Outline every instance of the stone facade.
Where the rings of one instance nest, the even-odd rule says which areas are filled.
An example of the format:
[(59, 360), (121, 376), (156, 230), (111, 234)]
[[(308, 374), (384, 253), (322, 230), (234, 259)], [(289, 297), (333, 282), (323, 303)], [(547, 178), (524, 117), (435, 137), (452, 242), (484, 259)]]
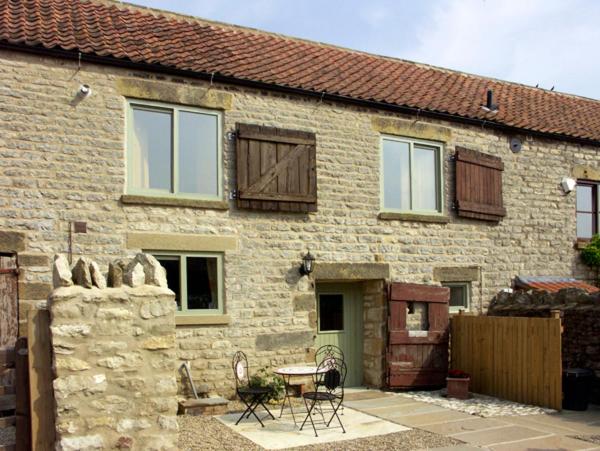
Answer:
[[(92, 256), (103, 268), (116, 257), (158, 248), (129, 246), (128, 234), (149, 233), (174, 236), (160, 242), (186, 246), (181, 236), (200, 236), (204, 239), (188, 241), (194, 247), (209, 242), (224, 255), (224, 316), (181, 322), (177, 330), (177, 359), (191, 361), (193, 376), (221, 395), (232, 394), (230, 359), (235, 349), (247, 352), (254, 366), (272, 366), (311, 360), (316, 312), (309, 299), (320, 279), (298, 275), (300, 260), (308, 247), (317, 258), (316, 265), (332, 263), (357, 264), (385, 263), (389, 268), (389, 280), (422, 283), (440, 283), (434, 276), (435, 267), (476, 267), (481, 277), (472, 282), (473, 309), (482, 312), (496, 291), (508, 286), (516, 274), (588, 277), (575, 248), (575, 194), (564, 195), (558, 186), (562, 177), (571, 175), (573, 166), (598, 166), (598, 148), (523, 135), (523, 151), (517, 154), (510, 152), (509, 135), (482, 127), (428, 119), (299, 96), (112, 67), (47, 58), (3, 50), (0, 54), (0, 187), (0, 231), (22, 233), (21, 253), (47, 257), (68, 250), (70, 221), (87, 221), (87, 234), (72, 234), (73, 256)], [(126, 196), (125, 134), (126, 106), (124, 95), (220, 109), (223, 113), (224, 200), (217, 202), (174, 201)], [(317, 139), (318, 212), (307, 214), (242, 211), (230, 199), (236, 180), (234, 140), (228, 135), (239, 122), (315, 132)], [(445, 218), (380, 216), (380, 140), (381, 132), (440, 140), (444, 143)], [(449, 158), (456, 146), (463, 146), (501, 157), (505, 166), (503, 185), (507, 215), (498, 225), (456, 217), (451, 207), (454, 196), (454, 165)], [(30, 258), (20, 274), (21, 309), (44, 302), (53, 277), (45, 260)], [(370, 320), (365, 321), (365, 356), (382, 347), (385, 333)], [(381, 300), (375, 301), (370, 287), (364, 302), (378, 304), (364, 313), (381, 319)], [(91, 85), (94, 94), (78, 103), (74, 101), (80, 83)]]
[[(54, 391), (56, 410), (57, 450), (121, 449), (166, 450), (177, 449), (177, 403), (175, 321), (175, 295), (159, 277), (164, 270), (153, 257), (140, 255), (129, 264), (119, 284), (113, 276), (113, 287), (107, 288), (103, 276), (93, 277), (95, 262), (81, 257), (74, 267), (73, 276), (65, 256), (57, 256), (54, 265), (54, 281), (56, 288), (49, 297), (48, 305), (51, 315), (51, 336), (55, 370)], [(141, 275), (137, 281), (135, 274)]]

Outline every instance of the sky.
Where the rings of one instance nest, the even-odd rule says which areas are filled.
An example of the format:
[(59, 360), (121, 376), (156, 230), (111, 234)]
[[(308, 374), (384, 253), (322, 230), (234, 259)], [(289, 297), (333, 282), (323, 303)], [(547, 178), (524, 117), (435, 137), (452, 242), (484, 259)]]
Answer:
[(462, 71), (540, 87), (600, 99), (600, 1), (594, 0), (344, 0), (127, 0), (133, 3), (312, 40)]

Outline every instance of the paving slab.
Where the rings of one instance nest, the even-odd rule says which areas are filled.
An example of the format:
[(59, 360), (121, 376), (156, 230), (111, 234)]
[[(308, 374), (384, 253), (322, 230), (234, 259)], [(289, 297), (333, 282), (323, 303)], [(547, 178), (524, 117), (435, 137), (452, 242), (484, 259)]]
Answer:
[(483, 418), (472, 416), (471, 418), (463, 420), (418, 426), (419, 428), (435, 433), (443, 435), (448, 435), (492, 429), (510, 425), (497, 419)]
[(581, 450), (589, 450), (594, 449), (595, 445), (592, 443), (556, 435), (537, 439), (532, 439), (496, 445), (489, 446), (489, 448), (495, 451), (521, 451), (544, 450), (568, 450), (572, 451)]
[(405, 417), (411, 415), (436, 413), (448, 411), (447, 410), (431, 404), (421, 403), (415, 403), (413, 404), (398, 405), (390, 406), (376, 407), (368, 409), (359, 409), (371, 414), (383, 418), (396, 421), (400, 417)]
[(531, 415), (520, 417), (498, 417), (505, 421), (516, 425), (516, 423), (530, 426), (542, 430), (547, 430), (559, 434), (571, 434), (575, 433), (586, 434), (591, 434), (595, 433), (600, 434), (600, 427), (597, 423), (587, 422), (585, 417), (572, 417), (561, 414), (539, 415)]
[(421, 427), (426, 425), (452, 422), (462, 420), (478, 418), (465, 413), (446, 410), (441, 411), (436, 411), (424, 413), (411, 414), (394, 417), (394, 421), (412, 427)]
[(389, 396), (386, 397), (371, 399), (356, 400), (344, 401), (344, 405), (354, 408), (362, 409), (377, 408), (389, 406), (397, 406), (411, 404), (425, 404), (408, 398), (397, 396)]
[(478, 445), (490, 446), (494, 444), (500, 444), (519, 440), (548, 437), (549, 434), (528, 428), (509, 425), (491, 429), (480, 430), (471, 432), (464, 432), (450, 435), (451, 437), (456, 438), (469, 444)]

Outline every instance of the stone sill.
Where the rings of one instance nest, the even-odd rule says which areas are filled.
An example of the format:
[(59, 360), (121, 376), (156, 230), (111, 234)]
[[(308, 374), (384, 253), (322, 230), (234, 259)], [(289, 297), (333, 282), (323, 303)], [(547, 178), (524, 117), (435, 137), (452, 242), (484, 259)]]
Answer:
[(386, 212), (380, 212), (378, 216), (379, 220), (396, 220), (417, 222), (436, 223), (440, 223), (445, 224), (450, 222), (450, 217), (443, 215), (426, 215), (406, 213)]
[(123, 194), (121, 197), (122, 204), (135, 205), (166, 206), (205, 209), (228, 210), (229, 208), (228, 201), (208, 200), (185, 198), (165, 197), (138, 195)]
[(177, 326), (209, 325), (225, 325), (230, 323), (230, 316), (228, 315), (176, 315), (175, 320)]

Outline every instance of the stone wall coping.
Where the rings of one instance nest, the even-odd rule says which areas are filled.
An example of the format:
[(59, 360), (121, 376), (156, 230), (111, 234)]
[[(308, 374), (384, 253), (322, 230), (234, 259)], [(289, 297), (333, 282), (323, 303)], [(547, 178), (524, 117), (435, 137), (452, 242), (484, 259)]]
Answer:
[(123, 194), (121, 197), (121, 202), (126, 205), (144, 205), (157, 206), (176, 207), (202, 209), (227, 210), (229, 209), (229, 202), (222, 200), (209, 200), (188, 198), (152, 196), (143, 195)]
[(172, 233), (132, 232), (128, 232), (126, 242), (128, 248), (132, 249), (173, 251), (200, 252), (209, 252), (213, 251), (220, 252), (236, 250), (238, 245), (238, 236), (212, 235), (178, 234)]
[(231, 319), (229, 315), (177, 315), (176, 313), (175, 320), (177, 326), (183, 326), (206, 325), (226, 325), (230, 323)]

